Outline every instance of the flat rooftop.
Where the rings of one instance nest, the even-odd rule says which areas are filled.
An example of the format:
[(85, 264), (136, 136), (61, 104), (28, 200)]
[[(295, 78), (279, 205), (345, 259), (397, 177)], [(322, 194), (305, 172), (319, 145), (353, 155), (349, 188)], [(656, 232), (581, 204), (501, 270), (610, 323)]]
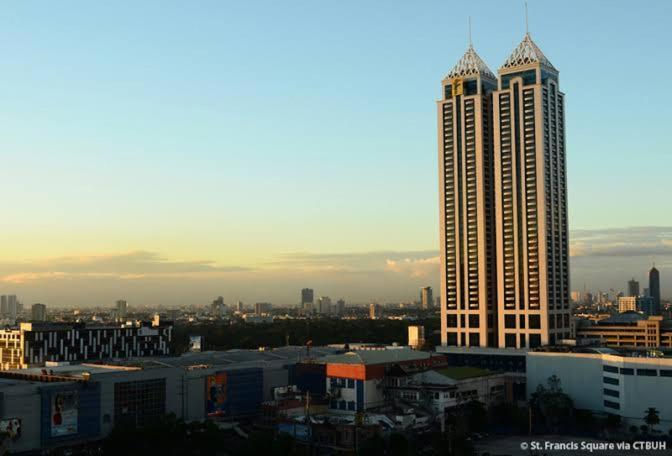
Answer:
[(318, 361), (325, 363), (338, 364), (363, 364), (367, 365), (384, 364), (399, 362), (426, 360), (430, 358), (431, 354), (427, 352), (404, 349), (392, 349), (390, 350), (370, 350), (352, 351), (344, 354), (327, 356)]
[(135, 362), (137, 363), (150, 360), (165, 366), (185, 368), (197, 366), (221, 366), (244, 365), (269, 366), (304, 361), (309, 359), (320, 360), (325, 356), (341, 353), (344, 350), (328, 347), (311, 347), (309, 355), (305, 346), (285, 346), (271, 349), (235, 349), (219, 351), (189, 352), (177, 357), (131, 358), (124, 364), (131, 365)]
[(116, 372), (123, 372), (141, 370), (141, 368), (110, 364), (92, 364), (85, 363), (81, 364), (63, 365), (51, 367), (38, 367), (23, 369), (12, 370), (7, 372), (24, 373), (28, 375), (44, 375), (44, 371), (49, 375), (77, 378), (81, 379), (88, 375), (102, 374)]
[(474, 347), (441, 346), (436, 346), (436, 353), (449, 354), (458, 354), (481, 355), (517, 356), (524, 356), (529, 350), (525, 349), (507, 348)]
[(435, 371), (442, 375), (455, 380), (461, 380), (486, 376), (494, 374), (491, 370), (474, 367), (466, 366), (459, 366), (457, 367), (450, 367), (438, 369), (435, 369)]

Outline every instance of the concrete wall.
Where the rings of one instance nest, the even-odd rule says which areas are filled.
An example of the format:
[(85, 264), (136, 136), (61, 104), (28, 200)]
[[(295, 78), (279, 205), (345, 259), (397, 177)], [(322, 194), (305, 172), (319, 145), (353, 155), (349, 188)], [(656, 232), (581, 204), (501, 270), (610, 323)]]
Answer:
[(599, 412), (603, 412), (602, 362), (601, 355), (585, 354), (573, 354), (569, 356), (562, 353), (543, 353), (531, 352), (527, 358), (527, 394), (528, 400), (540, 384), (547, 388), (547, 379), (555, 374), (561, 381), (560, 385), (564, 392), (570, 395), (576, 408), (584, 409)]

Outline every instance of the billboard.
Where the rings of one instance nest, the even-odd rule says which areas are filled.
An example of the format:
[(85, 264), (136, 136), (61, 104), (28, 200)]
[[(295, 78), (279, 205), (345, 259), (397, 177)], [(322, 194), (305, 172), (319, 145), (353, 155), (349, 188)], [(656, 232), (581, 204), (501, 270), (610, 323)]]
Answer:
[(189, 351), (192, 352), (201, 352), (202, 348), (202, 336), (190, 336)]
[(206, 377), (206, 412), (208, 416), (223, 416), (225, 412), (227, 379), (227, 374), (222, 372)]
[(17, 418), (11, 418), (7, 419), (0, 420), (0, 435), (4, 434), (9, 436), (13, 440), (18, 438), (21, 434), (21, 419)]
[(79, 404), (77, 391), (65, 391), (53, 394), (51, 400), (51, 436), (56, 437), (75, 434), (78, 432), (78, 408)]

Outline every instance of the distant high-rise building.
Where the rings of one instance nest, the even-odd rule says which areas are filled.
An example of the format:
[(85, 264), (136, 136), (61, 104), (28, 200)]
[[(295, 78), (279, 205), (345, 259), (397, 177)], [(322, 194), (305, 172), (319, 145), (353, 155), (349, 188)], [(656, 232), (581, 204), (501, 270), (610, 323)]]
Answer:
[(335, 314), (339, 316), (341, 316), (345, 314), (345, 301), (342, 299), (338, 299), (335, 306)]
[(211, 315), (217, 318), (221, 318), (225, 315), (226, 311), (226, 307), (224, 301), (224, 299), (221, 295), (211, 302), (211, 307), (210, 311)]
[(7, 317), (11, 321), (16, 321), (19, 313), (19, 304), (16, 295), (9, 295), (7, 298), (7, 304), (8, 310)]
[(381, 317), (381, 307), (379, 304), (375, 303), (370, 303), (369, 310), (369, 318), (372, 319), (377, 319)]
[(441, 261), (442, 345), (532, 348), (570, 337), (569, 274), (565, 145), (564, 95), (559, 88), (559, 73), (527, 34), (505, 62), (496, 78), (471, 47), (443, 81), (444, 98), (439, 101), (440, 230)]
[(113, 358), (148, 357), (164, 356), (172, 354), (172, 324), (161, 324), (155, 326), (146, 322), (120, 323), (103, 326), (96, 324), (90, 326), (83, 324), (30, 322), (20, 324), (18, 329), (7, 329), (0, 332), (0, 370), (13, 369), (22, 369), (40, 366), (44, 366), (46, 362), (89, 362)]
[(0, 295), (0, 317), (5, 319), (8, 315), (8, 308), (7, 297), (6, 295), (2, 295), (1, 297)]
[(270, 313), (272, 309), (272, 307), (271, 303), (265, 302), (258, 302), (256, 303), (255, 304), (255, 314), (259, 316)]
[(628, 283), (628, 295), (626, 296), (632, 296), (636, 297), (639, 296), (639, 282), (632, 278)]
[(655, 307), (655, 301), (652, 297), (648, 296), (638, 296), (637, 299), (637, 310), (649, 316), (653, 316), (660, 315), (660, 311)]
[(31, 313), (31, 320), (35, 322), (41, 322), (46, 321), (46, 305), (40, 303), (32, 304)]
[(422, 287), (420, 291), (420, 298), (421, 308), (425, 310), (431, 309), (434, 305), (433, 292), (431, 287), (427, 286), (428, 287)]
[(653, 308), (656, 315), (660, 314), (662, 309), (661, 306), (660, 278), (659, 271), (654, 265), (649, 272), (649, 293), (653, 300)]
[(323, 296), (318, 298), (317, 305), (317, 310), (319, 314), (329, 314), (331, 311), (331, 301), (330, 297), (326, 296)]
[[(304, 309), (307, 307), (311, 307), (314, 302), (314, 290), (310, 288), (305, 288), (301, 290), (301, 308)], [(310, 306), (307, 305), (310, 304)]]
[(119, 319), (125, 319), (127, 315), (127, 301), (125, 300), (117, 300), (116, 303), (116, 317)]
[(238, 301), (236, 305), (236, 307), (237, 311), (242, 313), (244, 309), (244, 305), (242, 301)]
[(581, 292), (579, 291), (572, 291), (570, 297), (571, 295), (571, 301), (575, 303), (580, 303), (581, 301)]

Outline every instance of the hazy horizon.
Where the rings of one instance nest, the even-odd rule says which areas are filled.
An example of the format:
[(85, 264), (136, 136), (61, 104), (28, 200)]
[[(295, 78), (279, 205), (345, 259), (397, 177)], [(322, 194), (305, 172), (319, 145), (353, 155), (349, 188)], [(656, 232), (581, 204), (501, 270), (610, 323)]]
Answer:
[[(267, 301), (279, 305), (297, 304), (301, 287), (350, 302), (416, 300), (421, 286), (438, 287), (438, 190), (436, 112), (442, 78), (462, 56), (467, 46), (467, 17), (472, 16), (474, 47), (495, 72), (525, 34), (522, 1), (481, 1), (459, 7), (438, 0), (420, 3), (390, 2), (384, 7), (352, 1), (232, 4), (212, 0), (191, 4), (175, 1), (116, 2), (108, 4), (74, 1), (55, 9), (45, 9), (40, 1), (29, 0), (12, 5), (0, 18), (0, 104), (3, 207), (0, 229), (0, 294), (17, 294), (26, 305), (39, 301), (51, 306), (111, 306), (115, 299), (126, 298), (130, 305), (204, 305), (221, 294), (227, 303)], [(660, 270), (662, 297), (672, 297), (672, 213), (664, 191), (672, 161), (667, 130), (672, 92), (663, 90), (671, 65), (664, 42), (672, 3), (645, 3), (633, 9), (628, 1), (545, 3), (533, 1), (529, 6), (531, 36), (560, 72), (560, 87), (566, 94), (567, 163), (572, 290), (623, 290), (632, 276), (646, 289), (652, 262)], [(654, 68), (640, 84), (625, 84), (623, 80), (642, 68)]]

